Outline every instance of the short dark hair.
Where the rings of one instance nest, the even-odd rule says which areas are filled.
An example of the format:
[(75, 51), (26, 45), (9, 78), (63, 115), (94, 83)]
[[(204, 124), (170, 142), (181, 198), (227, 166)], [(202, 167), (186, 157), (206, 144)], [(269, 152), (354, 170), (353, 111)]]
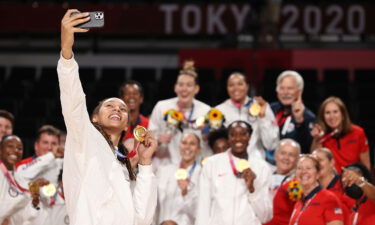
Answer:
[(59, 129), (51, 125), (43, 125), (38, 131), (36, 137), (36, 141), (38, 141), (40, 139), (41, 135), (45, 133), (51, 135), (56, 136), (59, 140), (60, 136), (60, 132), (61, 133)]
[(15, 118), (13, 114), (6, 110), (0, 110), (0, 117), (4, 118), (10, 121), (12, 125), (13, 128), (14, 126)]
[(122, 84), (119, 89), (119, 94), (120, 98), (124, 98), (125, 94), (124, 88), (128, 85), (137, 85), (139, 89), (140, 94), (143, 98), (144, 96), (144, 91), (143, 87), (140, 82), (133, 80), (129, 80), (131, 81), (128, 81)]
[(355, 168), (359, 170), (360, 170), (360, 171), (362, 175), (369, 183), (373, 184), (374, 180), (374, 179), (371, 173), (364, 164), (363, 164), (359, 162), (355, 162), (357, 163), (353, 163), (346, 166), (344, 167), (348, 169)]
[(211, 149), (213, 149), (214, 144), (216, 141), (216, 140), (224, 138), (224, 139), (228, 139), (228, 132), (226, 128), (219, 128), (221, 129), (214, 130), (208, 133), (207, 140), (208, 138), (208, 143)]

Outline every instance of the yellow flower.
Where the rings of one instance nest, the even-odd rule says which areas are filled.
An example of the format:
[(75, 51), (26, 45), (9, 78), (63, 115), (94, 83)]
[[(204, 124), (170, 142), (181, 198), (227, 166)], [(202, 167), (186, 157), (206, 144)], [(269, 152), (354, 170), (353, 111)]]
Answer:
[(288, 189), (288, 193), (289, 199), (296, 202), (300, 200), (302, 198), (302, 194), (303, 194), (302, 188), (297, 180), (293, 180), (289, 182)]
[(222, 115), (221, 111), (220, 111), (217, 109), (214, 108), (210, 110), (209, 115), (209, 120), (220, 120), (222, 119)]
[(173, 110), (172, 115), (171, 113), (172, 118), (176, 120), (177, 121), (182, 121), (183, 120), (183, 116), (182, 113), (176, 110)]

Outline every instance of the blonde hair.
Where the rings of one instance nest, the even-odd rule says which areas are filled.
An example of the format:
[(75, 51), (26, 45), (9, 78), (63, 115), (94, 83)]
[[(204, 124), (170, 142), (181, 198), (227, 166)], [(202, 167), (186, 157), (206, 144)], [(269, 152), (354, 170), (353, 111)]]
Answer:
[(183, 67), (180, 71), (178, 76), (184, 75), (188, 75), (194, 78), (195, 83), (198, 83), (198, 75), (197, 73), (194, 64), (196, 63), (192, 60), (186, 60), (183, 65)]

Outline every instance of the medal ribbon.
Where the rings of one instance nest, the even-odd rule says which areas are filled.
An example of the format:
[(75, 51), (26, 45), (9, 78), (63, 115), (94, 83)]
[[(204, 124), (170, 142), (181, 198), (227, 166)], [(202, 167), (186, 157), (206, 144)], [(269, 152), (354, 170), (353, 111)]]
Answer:
[(57, 197), (57, 195), (58, 195), (65, 200), (64, 194), (58, 190), (57, 191), (53, 197), (52, 195), (51, 199), (50, 197), (51, 201), (49, 205), (51, 206), (55, 205)]
[[(242, 107), (242, 104), (231, 99), (232, 104), (237, 107), (240, 108)], [(253, 101), (251, 98), (246, 104), (243, 104), (244, 107), (249, 107), (250, 105)]]
[(309, 205), (313, 199), (316, 195), (315, 193), (314, 196), (311, 197), (306, 204), (303, 204), (303, 205), (300, 212), (299, 213), (295, 222), (294, 225), (298, 225), (298, 223), (302, 214)]
[[(192, 175), (195, 169), (197, 163), (195, 160), (191, 168), (188, 173), (188, 180), (191, 180)], [(184, 169), (186, 169), (182, 162), (181, 161), (179, 168)]]
[(338, 133), (338, 129), (336, 129), (334, 130), (328, 134), (321, 138), (319, 142), (322, 143), (326, 142), (325, 141), (333, 136)]
[(134, 149), (129, 152), (127, 152), (129, 153), (125, 155), (120, 152), (119, 151), (117, 147), (115, 147), (115, 152), (118, 157), (123, 158), (130, 158), (134, 157), (137, 153), (138, 147), (139, 149), (140, 142), (137, 142), (137, 143)]
[(237, 171), (237, 170), (234, 163), (232, 154), (229, 150), (228, 154), (229, 156), (229, 160), (231, 167), (232, 170), (234, 175), (237, 177), (241, 176), (240, 175), (239, 171)]
[(181, 108), (178, 104), (178, 111), (183, 115), (183, 119), (188, 122), (190, 123), (191, 122), (195, 122), (191, 120), (194, 109), (194, 103), (193, 103), (190, 111), (188, 119), (186, 117), (184, 112), (183, 111), (182, 106)]
[(0, 163), (0, 167), (4, 174), (6, 178), (7, 178), (11, 185), (15, 187), (21, 191), (27, 193), (28, 193), (30, 192), (26, 189), (20, 186), (16, 181), (10, 174), (8, 170), (5, 166), (3, 162), (1, 160)]

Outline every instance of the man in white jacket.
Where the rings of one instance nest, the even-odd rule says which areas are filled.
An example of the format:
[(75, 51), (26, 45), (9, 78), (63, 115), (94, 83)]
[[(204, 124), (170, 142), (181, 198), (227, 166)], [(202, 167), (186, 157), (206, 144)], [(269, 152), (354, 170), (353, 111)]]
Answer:
[(59, 146), (60, 130), (50, 125), (43, 125), (38, 131), (36, 140), (34, 144), (35, 156), (27, 158), (17, 163), (16, 170), (15, 174), (16, 178), (22, 187), (27, 188), (29, 183), (34, 180), (38, 178), (43, 178), (47, 180), (51, 183), (57, 186), (58, 182), (58, 177), (59, 173), (63, 166), (64, 147)]
[[(124, 147), (122, 140), (128, 127), (129, 115), (129, 109), (122, 99), (116, 98), (110, 98), (99, 102), (91, 122), (87, 109), (85, 96), (78, 73), (78, 65), (73, 56), (72, 50), (75, 33), (83, 33), (89, 30), (75, 27), (77, 25), (91, 20), (88, 13), (81, 13), (77, 10), (73, 9), (67, 11), (61, 22), (61, 56), (57, 67), (61, 98), (62, 109), (67, 131), (67, 136), (65, 148), (63, 181), (67, 210), (71, 225), (146, 225), (151, 224), (157, 201), (157, 191), (155, 177), (152, 171), (151, 158), (158, 145), (150, 132), (141, 135), (144, 139), (137, 150), (139, 156), (138, 173), (136, 177), (131, 167), (128, 154), (129, 150)], [(133, 190), (130, 185), (131, 180), (136, 182)]]

